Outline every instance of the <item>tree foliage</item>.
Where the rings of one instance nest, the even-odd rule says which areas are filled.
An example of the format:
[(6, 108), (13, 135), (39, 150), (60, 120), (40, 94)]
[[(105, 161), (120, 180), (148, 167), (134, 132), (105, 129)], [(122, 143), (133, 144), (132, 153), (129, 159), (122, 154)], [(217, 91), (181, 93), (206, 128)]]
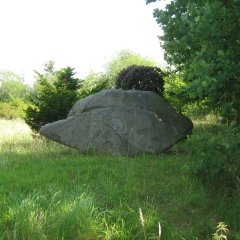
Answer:
[[(203, 99), (207, 97), (212, 107), (221, 111), (227, 119), (231, 119), (234, 114), (239, 125), (240, 123), (240, 69), (239, 65), (240, 53), (240, 33), (239, 29), (240, 19), (240, 1), (236, 0), (225, 1), (223, 0), (209, 0), (205, 1), (195, 0), (188, 1), (178, 0), (174, 0), (167, 5), (165, 10), (155, 9), (154, 16), (162, 28), (165, 33), (160, 38), (162, 46), (165, 51), (165, 58), (169, 64), (173, 65), (180, 71), (184, 72), (184, 79), (188, 86), (188, 90), (191, 96)], [(147, 3), (155, 1), (153, 0), (147, 0)]]
[(122, 70), (118, 75), (116, 79), (116, 88), (120, 88), (124, 90), (132, 89), (139, 90), (147, 91), (151, 91), (155, 92), (160, 95), (163, 95), (164, 88), (163, 73), (160, 68), (156, 67), (144, 66), (132, 65)]
[(37, 131), (45, 124), (56, 121), (61, 119), (66, 118), (69, 111), (73, 105), (78, 99), (78, 90), (80, 86), (80, 81), (78, 78), (74, 78), (75, 73), (73, 68), (69, 67), (63, 68), (57, 71), (53, 67), (47, 64), (43, 73), (36, 72), (37, 76), (37, 80), (34, 88), (34, 92), (31, 98), (31, 104), (28, 108), (26, 112), (26, 116), (25, 121), (34, 131)]
[(17, 98), (22, 99), (26, 99), (27, 97), (28, 88), (24, 83), (23, 78), (13, 72), (5, 70), (1, 70), (0, 73), (0, 102), (9, 102), (14, 100)]
[(178, 73), (174, 73), (170, 71), (169, 73), (165, 74), (164, 81), (164, 95), (165, 97), (172, 106), (180, 112), (186, 112), (186, 110), (187, 106), (192, 104), (192, 103), (196, 101), (196, 99), (192, 99), (189, 95), (187, 89), (187, 85), (183, 80), (182, 74)]
[(114, 87), (115, 85), (116, 79), (118, 74), (124, 69), (128, 67), (133, 65), (150, 66), (156, 66), (156, 63), (152, 60), (144, 57), (138, 54), (127, 50), (123, 50), (105, 66), (105, 78), (106, 78), (108, 82), (110, 87)]
[(15, 81), (23, 82), (23, 78), (17, 74), (11, 71), (7, 70), (0, 70), (0, 81), (4, 81), (8, 80)]
[(79, 89), (79, 94), (81, 98), (83, 98), (96, 93), (100, 92), (102, 90), (107, 89), (110, 87), (107, 78), (106, 78), (104, 73), (94, 73), (92, 72), (83, 80), (81, 89)]
[(5, 70), (1, 70), (0, 73), (0, 117), (7, 118), (7, 119), (18, 118), (23, 118), (25, 115), (25, 111), (27, 107), (27, 103), (29, 94), (29, 88), (28, 86), (24, 84), (24, 79), (17, 74), (11, 71)]
[(28, 106), (28, 103), (21, 99), (17, 98), (9, 102), (0, 102), (0, 117), (2, 118), (11, 119), (24, 118), (25, 116), (25, 112)]

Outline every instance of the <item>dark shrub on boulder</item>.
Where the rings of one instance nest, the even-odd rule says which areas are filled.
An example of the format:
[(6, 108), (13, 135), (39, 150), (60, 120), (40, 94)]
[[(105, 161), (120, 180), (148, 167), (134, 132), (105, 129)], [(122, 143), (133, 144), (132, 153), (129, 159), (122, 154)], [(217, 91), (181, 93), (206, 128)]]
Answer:
[(162, 96), (164, 91), (164, 86), (163, 73), (161, 69), (157, 67), (144, 66), (132, 65), (122, 70), (118, 75), (116, 81), (115, 87), (118, 88), (125, 90), (133, 89), (138, 90), (148, 91), (152, 91)]

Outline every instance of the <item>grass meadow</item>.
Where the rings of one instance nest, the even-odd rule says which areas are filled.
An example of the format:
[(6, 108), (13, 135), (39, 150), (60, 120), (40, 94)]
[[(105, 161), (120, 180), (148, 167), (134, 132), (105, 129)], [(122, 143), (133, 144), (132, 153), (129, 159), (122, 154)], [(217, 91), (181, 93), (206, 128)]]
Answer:
[(219, 191), (210, 190), (189, 173), (189, 166), (201, 153), (201, 146), (208, 144), (214, 137), (226, 142), (226, 126), (218, 125), (213, 117), (209, 116), (194, 121), (195, 126), (192, 136), (176, 145), (166, 153), (159, 155), (146, 155), (135, 157), (127, 157), (107, 156), (91, 153), (84, 155), (77, 150), (68, 148), (41, 137), (32, 137), (31, 132), (25, 124), (18, 120), (0, 120), (0, 240), (85, 240), (104, 239), (131, 240), (135, 239), (190, 240), (211, 239), (217, 224), (223, 220), (228, 226), (230, 231), (228, 239), (240, 239), (238, 232), (240, 228), (240, 194), (230, 198), (223, 189)]

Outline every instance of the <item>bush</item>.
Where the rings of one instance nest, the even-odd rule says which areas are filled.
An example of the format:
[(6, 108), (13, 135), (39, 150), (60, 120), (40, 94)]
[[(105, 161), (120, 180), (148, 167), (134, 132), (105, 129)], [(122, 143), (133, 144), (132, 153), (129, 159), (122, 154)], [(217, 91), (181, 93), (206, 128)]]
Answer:
[[(240, 187), (240, 158), (239, 160), (240, 152), (240, 133), (238, 129), (233, 129), (226, 135), (227, 141), (223, 142), (220, 142), (219, 139), (214, 139), (210, 144), (206, 144), (202, 147), (197, 161), (192, 164), (190, 168), (191, 173), (195, 175), (200, 181), (212, 188), (216, 189), (220, 189), (225, 188), (231, 191)], [(195, 150), (195, 155), (198, 154)]]
[(132, 65), (122, 70), (118, 75), (116, 81), (116, 88), (120, 88), (124, 90), (132, 89), (139, 90), (148, 91), (152, 91), (160, 95), (163, 95), (164, 90), (164, 86), (163, 73), (160, 68), (156, 67), (144, 66)]

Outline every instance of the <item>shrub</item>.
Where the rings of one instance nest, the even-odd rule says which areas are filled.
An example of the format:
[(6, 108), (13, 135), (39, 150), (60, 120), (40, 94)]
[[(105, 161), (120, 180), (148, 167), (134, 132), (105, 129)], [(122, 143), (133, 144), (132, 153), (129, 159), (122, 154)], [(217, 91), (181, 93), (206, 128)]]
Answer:
[(139, 90), (147, 91), (151, 91), (155, 92), (160, 95), (163, 95), (164, 90), (164, 86), (163, 73), (160, 68), (156, 67), (144, 66), (133, 65), (124, 69), (117, 75), (116, 82), (115, 86), (124, 90), (132, 89)]
[[(210, 143), (201, 148), (197, 161), (192, 164), (190, 168), (191, 173), (195, 175), (202, 182), (212, 188), (217, 189), (221, 189), (225, 188), (231, 191), (240, 187), (240, 158), (239, 160), (240, 152), (240, 133), (238, 129), (234, 129), (225, 137), (229, 139), (225, 142), (219, 142), (219, 139), (215, 139)], [(235, 137), (230, 138), (231, 135)], [(195, 152), (194, 154), (199, 154)]]

